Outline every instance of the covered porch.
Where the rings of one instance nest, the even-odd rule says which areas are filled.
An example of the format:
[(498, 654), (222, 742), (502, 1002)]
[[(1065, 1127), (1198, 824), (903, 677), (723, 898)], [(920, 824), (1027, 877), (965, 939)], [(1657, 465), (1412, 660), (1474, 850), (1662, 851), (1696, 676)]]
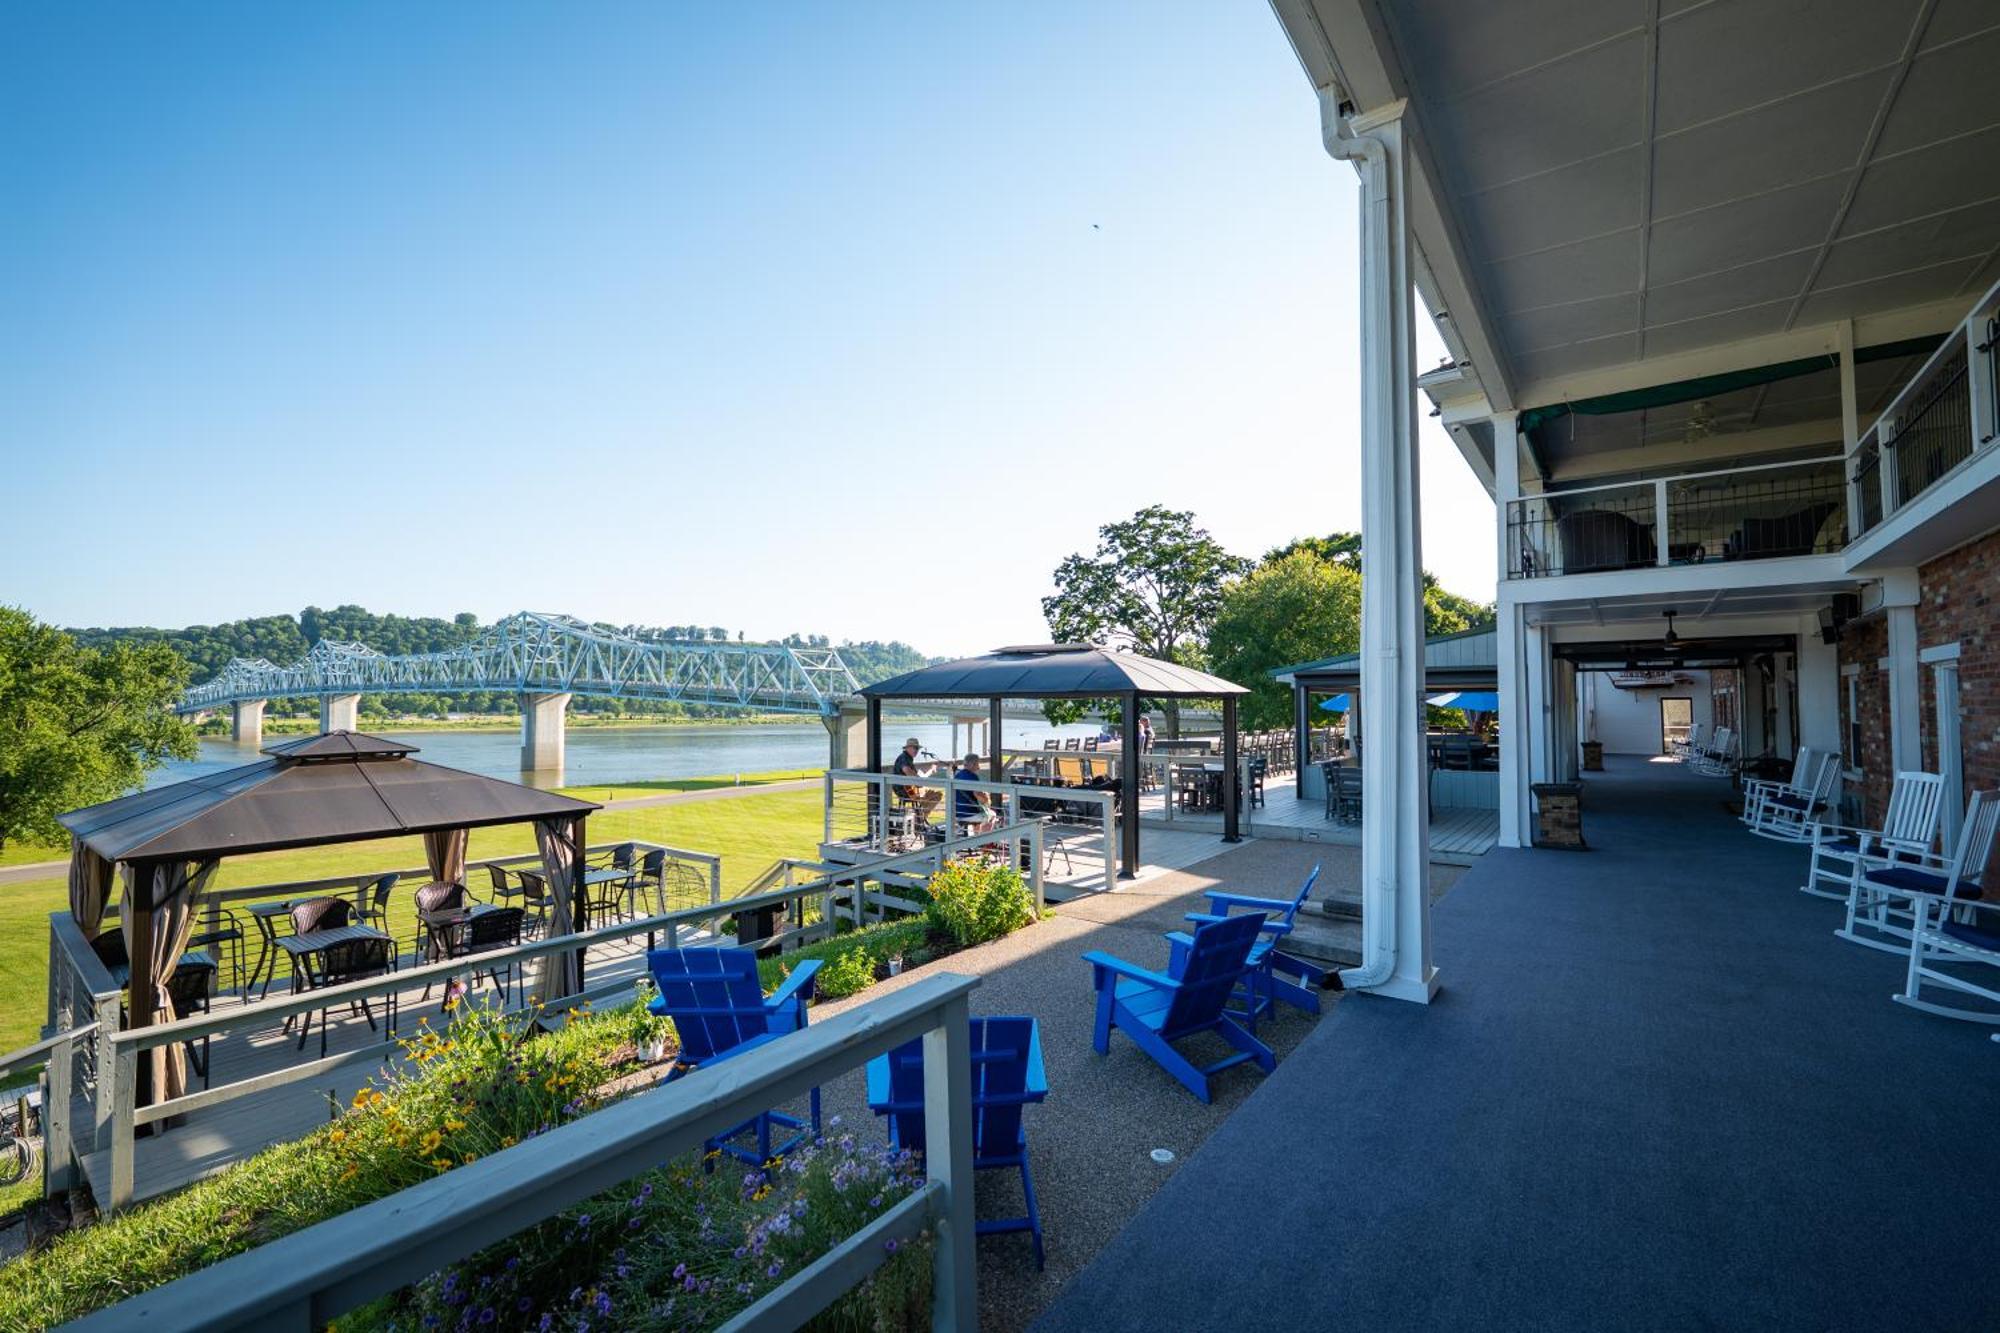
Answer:
[[(1839, 908), (1798, 893), (1805, 853), (1751, 837), (1728, 815), (1719, 786), (1672, 764), (1615, 756), (1584, 781), (1591, 853), (1498, 849), (1467, 871), (1434, 909), (1434, 947), (1452, 981), (1426, 1009), (1348, 995), (1075, 1281), (1037, 1327), (1052, 1330), (1131, 1324), (1224, 1327), (1283, 1291), (1294, 1320), (1315, 1326), (1608, 1328), (1966, 1328), (1986, 1326), (2000, 1298), (1989, 1242), (2000, 1146), (1989, 1130), (2000, 1078), (1985, 1028), (1916, 1013), (1890, 1002), (1903, 962), (1835, 940)], [(1271, 1216), (1298, 1218), (1289, 1244), (1272, 1243)], [(1285, 1144), (1286, 1169), (1271, 1170), (1272, 1144)]]

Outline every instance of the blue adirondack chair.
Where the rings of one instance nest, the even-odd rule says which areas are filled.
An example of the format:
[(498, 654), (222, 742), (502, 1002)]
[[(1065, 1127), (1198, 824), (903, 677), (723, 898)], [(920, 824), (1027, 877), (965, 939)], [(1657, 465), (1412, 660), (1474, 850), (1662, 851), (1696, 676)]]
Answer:
[[(971, 1019), (972, 1081), (975, 1171), (1018, 1168), (1027, 1210), (1023, 1217), (978, 1220), (976, 1235), (1029, 1232), (1038, 1269), (1044, 1265), (1043, 1238), (1029, 1162), (1023, 1107), (1046, 1098), (1047, 1082), (1037, 1027), (1032, 1017), (1007, 1016)], [(919, 1151), (925, 1147), (924, 1090), (921, 1037), (870, 1061), (866, 1070), (867, 1099), (874, 1114), (889, 1117), (889, 1136), (893, 1146)]]
[[(1204, 1103), (1210, 1102), (1209, 1077), (1244, 1061), (1253, 1061), (1267, 1073), (1276, 1068), (1273, 1052), (1225, 1012), (1230, 997), (1249, 972), (1248, 957), (1267, 918), (1258, 912), (1200, 925), (1168, 974), (1156, 973), (1096, 950), (1082, 956), (1093, 965), (1097, 1004), (1093, 1048), (1107, 1055), (1112, 1028), (1121, 1028), (1148, 1054)], [(1234, 1053), (1208, 1066), (1196, 1066), (1173, 1047), (1176, 1040), (1211, 1031), (1236, 1048)]]
[[(802, 962), (770, 997), (763, 995), (753, 949), (733, 948), (650, 949), (647, 962), (659, 993), (649, 1005), (650, 1012), (672, 1018), (680, 1044), (680, 1055), (664, 1081), (671, 1081), (694, 1069), (712, 1065), (803, 1029), (808, 1024), (806, 1003), (813, 995), (819, 960)], [(769, 1110), (710, 1140), (708, 1144), (756, 1167), (792, 1149), (809, 1136), (805, 1121)], [(820, 1091), (816, 1087), (810, 1093), (810, 1133), (818, 1134), (821, 1124)], [(732, 1141), (753, 1131), (756, 1137), (755, 1152)], [(774, 1126), (795, 1132), (774, 1146)]]
[[(1234, 908), (1266, 913), (1262, 936), (1252, 947), (1247, 961), (1251, 970), (1242, 987), (1241, 1007), (1230, 1012), (1243, 1020), (1254, 1034), (1257, 1021), (1280, 999), (1315, 1015), (1322, 1009), (1316, 987), (1324, 979), (1325, 971), (1279, 950), (1278, 945), (1292, 930), (1295, 918), (1322, 873), (1317, 863), (1291, 900), (1258, 897), (1214, 890), (1205, 893), (1210, 909), (1205, 913), (1188, 913), (1184, 919), (1198, 926), (1227, 919)], [(1192, 945), (1192, 937), (1183, 931), (1167, 934), (1176, 960)]]

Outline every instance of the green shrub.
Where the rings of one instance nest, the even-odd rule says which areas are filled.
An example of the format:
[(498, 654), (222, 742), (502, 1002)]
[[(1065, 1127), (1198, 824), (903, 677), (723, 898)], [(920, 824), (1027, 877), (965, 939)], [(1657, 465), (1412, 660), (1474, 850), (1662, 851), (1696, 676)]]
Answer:
[[(760, 982), (767, 991), (774, 989), (792, 970), (807, 960), (818, 959), (825, 963), (816, 980), (816, 993), (825, 998), (839, 998), (864, 989), (874, 981), (875, 966), (899, 955), (912, 967), (927, 956), (931, 927), (925, 918), (911, 918), (894, 922), (866, 926), (801, 949), (759, 960)], [(847, 974), (845, 979), (831, 976), (840, 967)], [(857, 983), (838, 990), (847, 981)]]
[(1026, 885), (1018, 869), (977, 858), (968, 858), (947, 864), (928, 881), (931, 900), (925, 915), (933, 928), (962, 947), (969, 947), (1003, 937), (1032, 920), (1032, 905)]
[(866, 988), (876, 980), (876, 961), (871, 951), (864, 946), (847, 950), (826, 961), (816, 977), (817, 993), (826, 998), (835, 999), (854, 994)]

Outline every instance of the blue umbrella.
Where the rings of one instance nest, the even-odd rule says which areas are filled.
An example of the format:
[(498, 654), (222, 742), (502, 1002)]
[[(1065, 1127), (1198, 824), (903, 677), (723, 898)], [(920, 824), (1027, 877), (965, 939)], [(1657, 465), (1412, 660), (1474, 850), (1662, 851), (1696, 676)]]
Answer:
[(1427, 703), (1440, 707), (1451, 707), (1473, 712), (1493, 712), (1498, 710), (1498, 692), (1488, 691), (1451, 691), (1427, 697)]
[(1323, 700), (1318, 707), (1324, 711), (1335, 712), (1344, 712), (1349, 710), (1351, 706), (1349, 693), (1342, 693)]

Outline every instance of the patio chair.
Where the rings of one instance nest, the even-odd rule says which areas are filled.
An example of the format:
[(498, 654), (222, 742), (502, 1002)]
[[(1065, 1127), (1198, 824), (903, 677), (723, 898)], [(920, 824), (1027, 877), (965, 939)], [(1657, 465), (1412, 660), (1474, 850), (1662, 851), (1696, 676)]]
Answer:
[[(181, 1018), (208, 1013), (217, 975), (217, 963), (205, 952), (192, 951), (183, 954), (168, 981), (168, 990), (176, 1017)], [(201, 1079), (203, 1088), (210, 1086), (210, 1036), (204, 1036), (182, 1042), (189, 1065)]]
[(246, 1004), (250, 999), (246, 988), (245, 955), (248, 937), (241, 917), (235, 910), (219, 904), (205, 903), (197, 909), (208, 926), (190, 935), (188, 942), (190, 950), (212, 954), (218, 965), (218, 982), (222, 965), (229, 967), (234, 989)]
[[(1849, 942), (1886, 952), (1916, 951), (1911, 942), (1918, 923), (1919, 907), (1926, 901), (1957, 906), (1982, 896), (1982, 881), (2000, 823), (2000, 790), (1974, 792), (1967, 806), (1957, 847), (1949, 853), (1922, 851), (1905, 853), (1894, 861), (1864, 861), (1850, 891), (1845, 923), (1835, 934)], [(1937, 927), (1947, 923), (1940, 912)]]
[(420, 887), (415, 893), (415, 907), (419, 915), (414, 940), (413, 955), (421, 959), (428, 957), (433, 959), (439, 955), (432, 928), (425, 924), (421, 914), (458, 910), (466, 907), (467, 897), (464, 886), (433, 881)]
[(1707, 776), (1728, 777), (1734, 771), (1739, 740), (1732, 728), (1720, 727), (1715, 731), (1713, 744), (1693, 754), (1690, 761), (1690, 768)]
[(319, 896), (294, 904), (289, 913), (294, 934), (308, 934), (319, 930), (340, 928), (349, 924), (352, 916), (352, 905), (347, 899), (329, 896)]
[(1059, 749), (1060, 743), (1058, 739), (1052, 737), (1044, 740), (1042, 748), (1046, 751), (1053, 751)]
[(1669, 743), (1669, 755), (1677, 762), (1686, 763), (1694, 753), (1700, 749), (1701, 743), (1702, 723), (1695, 722), (1690, 724), (1684, 736)]
[(1269, 763), (1266, 757), (1259, 755), (1249, 760), (1248, 771), (1249, 783), (1248, 800), (1251, 809), (1265, 806), (1265, 784)]
[[(1897, 862), (1910, 854), (1928, 852), (1934, 843), (1942, 807), (1943, 779), (1939, 774), (1904, 771), (1896, 774), (1881, 829), (1866, 829), (1823, 822), (1814, 824), (1806, 882), (1799, 887), (1802, 893), (1843, 902), (1849, 898), (1863, 859), (1884, 864)], [(1835, 889), (1818, 887), (1822, 881), (1839, 886)]]
[(1332, 803), (1334, 818), (1340, 822), (1360, 823), (1363, 806), (1363, 771), (1359, 768), (1343, 765), (1333, 770), (1329, 788), (1329, 798)]
[[(306, 989), (316, 990), (392, 973), (396, 970), (396, 952), (390, 939), (374, 936), (336, 942), (306, 957), (303, 971)], [(319, 1020), (321, 1057), (327, 1054), (328, 1009), (318, 1009), (301, 1015), (297, 1046), (303, 1050), (316, 1015)], [(366, 1019), (371, 1030), (377, 1030), (375, 1015), (368, 1000), (350, 1001), (349, 1011), (357, 1011)], [(383, 997), (386, 1024), (391, 1035), (395, 1027), (396, 995), (391, 991)]]
[(628, 897), (636, 911), (639, 898), (647, 889), (653, 892), (658, 912), (666, 911), (666, 850), (654, 849), (645, 853), (628, 885)]
[(533, 913), (532, 920), (536, 933), (546, 935), (549, 913), (552, 904), (545, 877), (540, 871), (522, 870), (517, 872), (523, 909)]
[[(1240, 1009), (1231, 1011), (1233, 1016), (1242, 1018), (1251, 1033), (1255, 1033), (1257, 1020), (1280, 999), (1314, 1015), (1322, 1010), (1315, 986), (1325, 977), (1323, 970), (1280, 952), (1277, 946), (1293, 928), (1295, 917), (1309, 896), (1322, 870), (1317, 863), (1291, 899), (1286, 900), (1243, 895), (1220, 890), (1207, 890), (1208, 912), (1187, 914), (1184, 919), (1198, 926), (1228, 920), (1232, 910), (1245, 909), (1266, 914), (1262, 935), (1251, 948), (1247, 961), (1250, 971), (1245, 978)], [(1193, 938), (1183, 931), (1167, 934), (1176, 962), (1193, 945)], [(1284, 981), (1274, 974), (1285, 973)]]
[(1784, 793), (1798, 794), (1806, 791), (1817, 773), (1813, 761), (1814, 752), (1811, 747), (1801, 746), (1797, 752), (1790, 776), (1785, 780), (1757, 778), (1747, 779), (1743, 784), (1743, 805), (1739, 818), (1745, 825), (1754, 828), (1759, 816), (1763, 799), (1769, 796)]
[(1081, 738), (1073, 737), (1069, 737), (1064, 742), (1063, 749), (1067, 751), (1077, 751), (1081, 749)]
[(510, 872), (504, 866), (488, 863), (485, 868), (489, 877), (491, 899), (496, 903), (504, 904), (508, 899), (520, 896), (522, 891), (518, 885), (510, 882)]
[(359, 923), (386, 932), (388, 928), (388, 916), (387, 907), (391, 891), (400, 878), (400, 873), (392, 872), (378, 877), (360, 898), (356, 914)]
[[(1225, 1012), (1232, 995), (1251, 970), (1247, 960), (1267, 918), (1260, 912), (1200, 925), (1168, 974), (1154, 972), (1096, 950), (1082, 956), (1092, 965), (1096, 1007), (1093, 1047), (1100, 1055), (1108, 1054), (1112, 1029), (1123, 1029), (1140, 1048), (1203, 1103), (1211, 1102), (1209, 1078), (1225, 1069), (1251, 1060), (1267, 1073), (1275, 1069), (1275, 1054)], [(1174, 1042), (1203, 1033), (1213, 1033), (1235, 1048), (1234, 1053), (1206, 1066), (1197, 1066), (1175, 1049)]]
[(1749, 829), (1753, 834), (1772, 840), (1795, 843), (1809, 842), (1812, 837), (1813, 820), (1818, 813), (1829, 808), (1840, 773), (1838, 755), (1826, 754), (1818, 757), (1810, 788), (1797, 791), (1783, 790), (1765, 795), (1758, 805), (1758, 817)]
[[(1038, 1271), (1044, 1267), (1043, 1237), (1030, 1168), (1024, 1106), (1043, 1101), (1048, 1089), (1034, 1019), (1023, 1015), (970, 1019), (971, 1043), (974, 1171), (1019, 1169), (1026, 1210), (1024, 1217), (978, 1219), (975, 1235), (1030, 1233)], [(874, 1114), (887, 1117), (891, 1146), (921, 1152), (926, 1147), (922, 1039), (918, 1038), (870, 1061), (866, 1068), (867, 1099)]]
[[(820, 960), (801, 962), (769, 998), (761, 992), (755, 950), (739, 947), (648, 950), (647, 963), (659, 993), (650, 1004), (650, 1012), (672, 1018), (680, 1043), (679, 1055), (663, 1082), (720, 1062), (803, 1029), (808, 1023), (807, 1002), (813, 997)], [(708, 1140), (707, 1150), (720, 1150), (756, 1168), (821, 1132), (820, 1092), (816, 1086), (810, 1093), (810, 1124), (776, 1111), (766, 1111)], [(747, 1133), (755, 1133), (755, 1152), (731, 1142)], [(788, 1138), (774, 1144), (774, 1126), (793, 1131)]]
[[(507, 907), (479, 913), (469, 918), (456, 933), (451, 948), (451, 956), (460, 957), (515, 947), (522, 943), (526, 913), (521, 907)], [(504, 1006), (512, 993), (515, 976), (515, 964), (510, 960), (484, 969), (484, 973), (500, 993)]]

